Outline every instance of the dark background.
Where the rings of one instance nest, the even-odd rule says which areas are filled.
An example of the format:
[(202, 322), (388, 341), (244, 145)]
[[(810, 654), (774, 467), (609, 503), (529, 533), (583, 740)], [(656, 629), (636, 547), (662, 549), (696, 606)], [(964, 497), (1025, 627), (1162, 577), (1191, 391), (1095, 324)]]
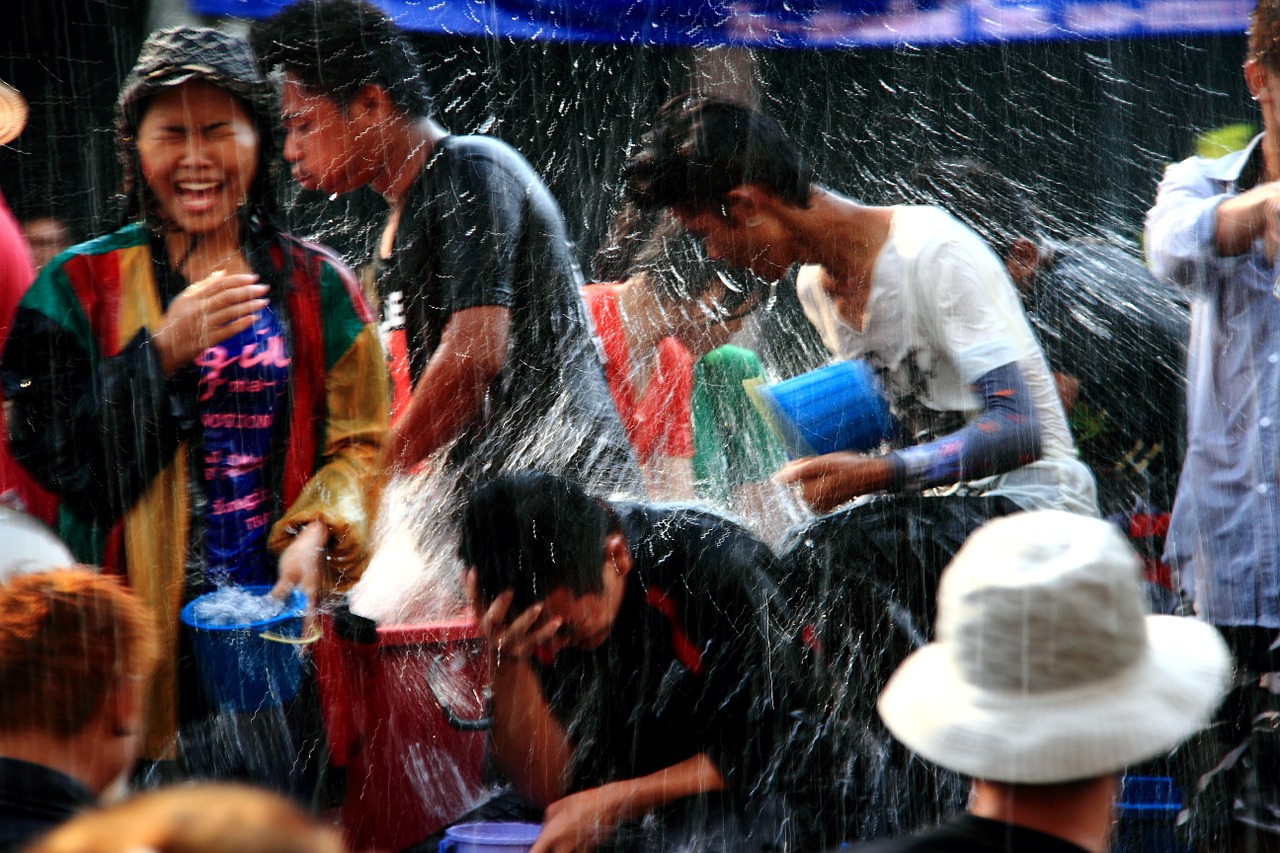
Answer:
[[(807, 146), (826, 184), (868, 201), (892, 198), (894, 178), (928, 157), (963, 155), (984, 158), (1027, 186), (1061, 234), (1100, 233), (1136, 241), (1163, 165), (1190, 154), (1196, 133), (1230, 122), (1257, 120), (1242, 80), (1243, 35), (1198, 38), (1021, 43), (1004, 46), (826, 51), (755, 51), (753, 79), (740, 81)], [(659, 103), (688, 86), (691, 52), (686, 49), (417, 37), (442, 122), (455, 132), (490, 131), (524, 151), (561, 201), (584, 264), (597, 244), (617, 194), (617, 172), (627, 150)], [(33, 111), (25, 134), (0, 154), (0, 186), (19, 218), (52, 213), (67, 219), (81, 238), (113, 226), (119, 174), (111, 124), (115, 94), (144, 37), (147, 0), (9, 0), (19, 11), (0, 37), (0, 75), (26, 95)], [(347, 211), (377, 210), (378, 200), (365, 194), (335, 202), (304, 193), (294, 206), (298, 228), (322, 235), (350, 251), (363, 239)]]

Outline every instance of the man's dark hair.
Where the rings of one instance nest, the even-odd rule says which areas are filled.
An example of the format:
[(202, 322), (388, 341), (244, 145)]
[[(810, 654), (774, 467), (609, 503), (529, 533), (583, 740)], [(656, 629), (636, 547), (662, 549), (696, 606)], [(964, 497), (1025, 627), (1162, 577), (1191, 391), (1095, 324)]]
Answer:
[(1280, 73), (1280, 0), (1259, 0), (1251, 14), (1248, 35), (1248, 57), (1257, 60), (1272, 70)]
[(720, 282), (726, 288), (716, 307), (722, 319), (735, 319), (761, 305), (771, 288), (771, 282), (746, 270), (731, 270), (725, 265), (708, 257), (703, 243), (664, 210), (642, 211), (631, 204), (624, 204), (623, 209), (616, 214), (606, 241), (596, 255), (594, 265), (598, 281), (624, 280), (634, 275), (644, 275), (645, 286), (652, 290), (660, 301), (668, 305), (679, 305), (698, 300)]
[(911, 201), (936, 205), (946, 209), (981, 236), (1002, 260), (1006, 259), (1016, 240), (1027, 239), (1039, 246), (1043, 235), (1038, 211), (1019, 185), (986, 163), (973, 159), (964, 158), (955, 160), (934, 160), (919, 168), (910, 178), (903, 194)]
[(305, 87), (329, 98), (345, 109), (364, 86), (372, 84), (384, 88), (393, 104), (407, 115), (417, 117), (431, 116), (431, 96), (422, 75), (419, 58), (406, 33), (378, 8), (363, 0), (300, 0), (269, 19), (254, 25), (250, 32), (251, 43), (265, 72), (280, 67), (297, 78)]
[(508, 589), (515, 589), (510, 615), (514, 616), (558, 588), (566, 587), (574, 596), (602, 591), (605, 536), (619, 526), (609, 505), (588, 495), (580, 486), (564, 477), (538, 472), (506, 474), (469, 490), (462, 503), (459, 519), (460, 537), (459, 554), (463, 563), (476, 569), (478, 597), (488, 603)]
[(663, 105), (656, 114), (653, 126), (641, 141), (641, 147), (622, 168), (628, 197), (640, 208), (681, 207), (699, 211), (720, 204), (728, 191), (745, 184), (760, 184), (785, 202), (806, 208), (814, 177), (806, 156), (771, 117), (748, 106), (725, 99), (684, 94)]

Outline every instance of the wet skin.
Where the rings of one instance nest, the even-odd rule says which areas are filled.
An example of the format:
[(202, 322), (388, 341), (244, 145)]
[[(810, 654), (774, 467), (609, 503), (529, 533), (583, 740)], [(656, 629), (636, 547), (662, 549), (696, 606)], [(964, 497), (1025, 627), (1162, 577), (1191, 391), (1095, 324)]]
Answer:
[(188, 234), (237, 230), (236, 215), (258, 171), (259, 138), (250, 116), (240, 100), (227, 91), (206, 83), (193, 82), (158, 93), (151, 101), (138, 127), (138, 151), (143, 177), (156, 199), (165, 220)]
[(370, 147), (368, 134), (377, 132), (370, 127), (359, 96), (350, 105), (343, 107), (334, 100), (307, 88), (292, 75), (286, 73), (281, 96), (282, 122), (286, 135), (283, 155), (290, 164), (293, 178), (303, 188), (335, 194), (347, 193), (372, 182), (381, 168), (380, 159), (365, 154)]
[(673, 208), (672, 213), (689, 231), (704, 241), (708, 256), (715, 260), (722, 260), (731, 267), (748, 269), (771, 282), (782, 278), (796, 259), (790, 247), (792, 239), (780, 219), (764, 208), (756, 205), (746, 205), (751, 210), (744, 210), (742, 204), (736, 204), (731, 197), (726, 204), (718, 208), (693, 209), (681, 207)]

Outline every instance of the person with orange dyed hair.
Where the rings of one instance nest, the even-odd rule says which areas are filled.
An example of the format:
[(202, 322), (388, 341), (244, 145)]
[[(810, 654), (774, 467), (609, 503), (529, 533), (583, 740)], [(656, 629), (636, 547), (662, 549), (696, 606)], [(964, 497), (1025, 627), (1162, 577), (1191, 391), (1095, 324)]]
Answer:
[(144, 688), (157, 660), (157, 639), (150, 615), (117, 577), (101, 575), (82, 567), (16, 577), (0, 586), (0, 853), (18, 850), (36, 836), (93, 803), (101, 792), (131, 767), (139, 749)]
[(279, 795), (243, 785), (215, 784), (195, 784), (164, 789), (136, 796), (114, 807), (82, 815), (38, 840), (26, 853), (256, 853), (341, 853), (345, 848), (338, 831), (319, 823), (294, 803)]

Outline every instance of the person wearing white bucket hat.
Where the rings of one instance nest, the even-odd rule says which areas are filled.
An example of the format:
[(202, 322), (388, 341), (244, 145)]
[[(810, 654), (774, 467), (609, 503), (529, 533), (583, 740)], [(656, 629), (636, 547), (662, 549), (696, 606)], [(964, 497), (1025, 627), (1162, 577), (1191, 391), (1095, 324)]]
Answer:
[(1182, 617), (1146, 615), (1138, 557), (1118, 530), (1108, 522), (1052, 510), (1016, 514), (990, 522), (971, 536), (946, 569), (940, 582), (936, 639), (910, 655), (891, 677), (878, 702), (879, 715), (893, 734), (923, 758), (974, 779), (969, 812), (923, 834), (863, 847), (871, 851), (1102, 851), (1107, 847), (1119, 774), (1125, 767), (1162, 755), (1206, 725), (1227, 689), (1232, 665), (1228, 648), (1211, 625)]

